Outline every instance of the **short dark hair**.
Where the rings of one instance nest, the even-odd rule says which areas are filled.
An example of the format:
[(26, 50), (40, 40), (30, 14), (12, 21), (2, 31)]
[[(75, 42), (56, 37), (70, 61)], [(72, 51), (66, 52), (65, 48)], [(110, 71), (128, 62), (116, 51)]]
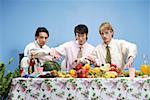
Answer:
[(40, 31), (41, 32), (43, 32), (47, 33), (47, 34), (49, 38), (49, 33), (47, 29), (44, 27), (38, 27), (35, 34), (35, 37), (39, 36)]
[(88, 34), (88, 30), (87, 26), (83, 24), (81, 24), (77, 25), (74, 29), (75, 37), (76, 35), (76, 33), (83, 34), (89, 35)]

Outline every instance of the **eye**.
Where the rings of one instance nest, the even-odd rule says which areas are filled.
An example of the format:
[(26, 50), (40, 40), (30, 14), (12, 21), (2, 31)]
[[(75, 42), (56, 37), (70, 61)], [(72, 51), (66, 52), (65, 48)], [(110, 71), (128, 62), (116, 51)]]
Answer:
[(101, 31), (100, 35), (104, 35), (103, 31), (102, 33)]
[(48, 37), (45, 37), (46, 40)]
[(106, 35), (110, 34), (109, 33), (107, 30), (106, 32), (102, 32), (99, 34), (104, 35), (105, 34)]
[(109, 34), (109, 32), (105, 32), (105, 34)]
[(47, 39), (49, 37), (40, 36), (41, 39)]

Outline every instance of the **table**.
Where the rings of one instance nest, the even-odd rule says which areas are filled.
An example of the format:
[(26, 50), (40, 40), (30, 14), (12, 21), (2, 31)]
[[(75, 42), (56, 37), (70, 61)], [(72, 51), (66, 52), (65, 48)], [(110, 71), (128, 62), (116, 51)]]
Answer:
[(111, 78), (107, 79), (103, 78), (14, 78), (12, 81), (8, 99), (13, 100), (150, 100), (150, 77), (146, 78), (136, 78), (132, 79), (125, 77), (121, 77), (117, 78)]

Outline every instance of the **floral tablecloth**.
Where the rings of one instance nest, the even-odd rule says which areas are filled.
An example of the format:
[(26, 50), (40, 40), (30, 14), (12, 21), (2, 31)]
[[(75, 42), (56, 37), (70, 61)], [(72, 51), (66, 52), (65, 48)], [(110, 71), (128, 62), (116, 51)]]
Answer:
[(121, 78), (112, 78), (108, 79), (102, 78), (14, 78), (12, 81), (11, 88), (10, 90), (8, 99), (13, 100), (150, 100), (150, 77), (148, 78), (138, 78), (132, 79), (123, 77)]

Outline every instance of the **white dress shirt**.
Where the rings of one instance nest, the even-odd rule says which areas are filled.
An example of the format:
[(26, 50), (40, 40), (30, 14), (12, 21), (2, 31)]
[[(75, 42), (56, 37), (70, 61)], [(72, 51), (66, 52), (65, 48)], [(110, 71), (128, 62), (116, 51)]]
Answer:
[[(77, 61), (77, 57), (79, 49), (79, 43), (78, 45), (77, 41), (71, 41), (67, 42), (63, 44), (58, 47), (55, 48), (57, 52), (58, 52), (62, 55), (66, 57), (65, 58), (61, 65), (62, 69), (62, 70), (67, 71), (68, 71), (72, 68), (72, 64), (76, 59)], [(88, 56), (89, 55), (93, 53), (91, 52), (93, 52), (95, 48), (91, 45), (86, 42), (87, 43), (83, 44), (82, 49), (82, 58)]]
[(36, 41), (29, 43), (25, 48), (24, 52), (24, 56), (28, 56), (28, 58), (31, 54), (31, 51), (34, 50), (35, 51), (40, 50), (44, 52), (44, 51), (48, 53), (50, 50), (50, 48), (46, 45), (42, 46), (42, 48), (38, 45), (37, 41)]
[(29, 43), (25, 48), (24, 53), (24, 57), (28, 57), (26, 58), (30, 59), (31, 53), (33, 51), (37, 53), (38, 53), (38, 57), (40, 61), (40, 62), (42, 65), (45, 61), (50, 60), (53, 58), (48, 54), (52, 51), (51, 50), (47, 45), (42, 46), (42, 48), (38, 45), (37, 41), (36, 41)]
[[(128, 59), (128, 58), (132, 56), (134, 58), (136, 57), (137, 49), (135, 44), (128, 42), (124, 40), (112, 39), (108, 46), (110, 47), (109, 50), (110, 48), (111, 59), (111, 63), (116, 65), (121, 68), (123, 68), (126, 63), (126, 62)], [(98, 45), (93, 53), (93, 54), (95, 58), (96, 62), (98, 65), (105, 64), (106, 54), (106, 44), (102, 43), (103, 44)]]

